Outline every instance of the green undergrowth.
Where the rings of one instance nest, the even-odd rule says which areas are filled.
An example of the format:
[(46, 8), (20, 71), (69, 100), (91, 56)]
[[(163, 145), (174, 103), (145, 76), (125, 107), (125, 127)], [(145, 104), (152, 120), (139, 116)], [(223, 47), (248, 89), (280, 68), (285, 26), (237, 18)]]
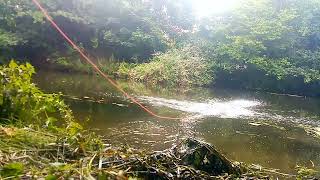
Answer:
[[(207, 144), (198, 144), (194, 145), (187, 140), (171, 149), (160, 152), (150, 152), (131, 148), (126, 146), (116, 147), (104, 144), (104, 148), (90, 149), (86, 147), (81, 150), (80, 145), (70, 144), (61, 139), (61, 134), (27, 128), (3, 127), (3, 125), (0, 129), (0, 179), (38, 179), (40, 178), (53, 180), (60, 179), (80, 178), (85, 179), (275, 179), (279, 178), (296, 179), (301, 179), (312, 178), (317, 175), (317, 171), (303, 167), (297, 167), (297, 175), (284, 174), (274, 169), (269, 169), (256, 165), (247, 166), (244, 164), (230, 161), (220, 154), (211, 146)], [(85, 137), (90, 139), (94, 141), (93, 137)]]
[(214, 74), (212, 70), (212, 66), (200, 55), (200, 50), (192, 46), (188, 46), (180, 49), (173, 49), (165, 53), (159, 54), (153, 57), (150, 63), (141, 64), (133, 68), (130, 72), (129, 77), (134, 80), (139, 81), (146, 82), (151, 84), (155, 84), (175, 86), (185, 86), (194, 85), (201, 86), (208, 85), (212, 83), (214, 79)]
[(32, 76), (35, 72), (33, 67), (29, 64), (21, 64), (11, 61), (8, 65), (0, 66), (0, 78), (1, 82), (0, 91), (0, 172), (0, 178), (12, 178), (9, 176), (20, 176), (35, 177), (39, 172), (42, 178), (52, 172), (47, 170), (51, 168), (50, 163), (61, 163), (71, 167), (73, 166), (74, 162), (86, 156), (92, 152), (98, 152), (102, 147), (101, 140), (94, 134), (84, 130), (82, 126), (77, 123), (71, 111), (61, 98), (59, 94), (47, 94), (43, 92), (38, 88), (31, 81)]
[[(108, 59), (102, 58), (96, 60), (96, 63), (103, 72), (109, 75), (119, 78), (148, 83), (150, 85), (163, 85), (177, 87), (184, 87), (193, 85), (198, 86), (204, 86), (212, 84), (214, 80), (213, 64), (209, 64), (205, 58), (200, 54), (201, 50), (191, 46), (187, 46), (182, 48), (169, 50), (168, 52), (156, 54), (150, 61), (142, 64), (128, 63), (124, 61), (120, 61), (112, 57)], [(94, 73), (91, 66), (80, 60), (74, 60), (64, 57), (59, 57), (54, 63), (63, 69), (80, 72), (90, 73)]]
[[(133, 63), (129, 63), (116, 59), (112, 56), (109, 58), (102, 58), (94, 59), (95, 64), (105, 73), (111, 76), (119, 78), (127, 79), (129, 76), (131, 69), (137, 65)], [(87, 63), (76, 56), (69, 56), (65, 57), (59, 57), (54, 60), (50, 63), (51, 68), (53, 68), (57, 70), (66, 71), (85, 73), (90, 74), (94, 74), (96, 73), (92, 67), (92, 66)]]
[(88, 135), (77, 134), (78, 138), (76, 141), (70, 141), (70, 136), (60, 133), (49, 132), (47, 129), (43, 130), (36, 130), (29, 128), (0, 127), (0, 178), (14, 179), (15, 178), (25, 178), (30, 179), (43, 177), (56, 179), (61, 178), (78, 177), (82, 176), (83, 177), (89, 176), (91, 172), (90, 168), (87, 168), (89, 161), (81, 162), (88, 157), (92, 157), (94, 153), (98, 153), (100, 148), (101, 148), (99, 140), (92, 136)]

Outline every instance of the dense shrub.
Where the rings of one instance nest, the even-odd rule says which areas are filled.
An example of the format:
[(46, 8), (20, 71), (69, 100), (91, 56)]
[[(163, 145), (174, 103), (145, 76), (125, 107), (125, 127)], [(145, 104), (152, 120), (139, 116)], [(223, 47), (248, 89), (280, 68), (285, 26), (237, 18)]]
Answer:
[(191, 46), (187, 46), (180, 49), (173, 49), (165, 53), (159, 54), (155, 56), (150, 63), (141, 64), (133, 68), (130, 73), (130, 78), (135, 80), (147, 82), (154, 84), (162, 84), (179, 86), (196, 85), (206, 85), (211, 83), (214, 79), (214, 78), (211, 66), (201, 55), (197, 48)]
[[(81, 125), (77, 123), (70, 108), (65, 104), (58, 94), (47, 94), (41, 91), (32, 81), (32, 76), (35, 72), (34, 67), (27, 63), (20, 65), (13, 61), (12, 61), (7, 65), (0, 66), (0, 79), (1, 83), (0, 90), (0, 129), (3, 127), (11, 127), (20, 128), (29, 127), (22, 131), (28, 131), (27, 134), (29, 134), (29, 130), (34, 131), (44, 131), (51, 134), (50, 137), (55, 137), (57, 147), (60, 144), (69, 144), (72, 152), (76, 152), (96, 149), (101, 147), (100, 139), (93, 133), (86, 132)], [(33, 139), (28, 139), (28, 141), (36, 141)], [(0, 144), (4, 143), (5, 138)]]
[[(1, 83), (0, 92), (0, 124), (5, 124), (20, 123), (25, 125), (28, 124), (36, 124), (40, 126), (45, 125), (49, 126), (56, 121), (56, 118), (53, 118), (53, 114), (65, 123), (69, 123), (73, 121), (72, 112), (62, 100), (60, 100), (59, 95), (55, 94), (47, 94), (42, 92), (35, 84), (31, 82), (32, 76), (35, 72), (33, 66), (28, 63), (19, 65), (12, 60), (8, 65), (0, 66), (0, 79)], [(55, 114), (59, 114), (59, 116)]]

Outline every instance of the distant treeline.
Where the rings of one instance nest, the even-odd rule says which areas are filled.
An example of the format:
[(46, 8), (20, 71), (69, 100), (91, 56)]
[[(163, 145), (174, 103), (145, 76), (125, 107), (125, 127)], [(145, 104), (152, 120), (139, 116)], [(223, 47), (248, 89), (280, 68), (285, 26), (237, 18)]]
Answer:
[[(200, 19), (196, 17), (190, 0), (45, 0), (41, 0), (57, 23), (83, 48), (103, 66), (108, 66), (106, 59), (112, 59), (124, 63), (116, 69), (126, 76), (136, 80), (162, 84), (166, 84), (182, 86), (189, 85), (214, 85), (235, 88), (257, 89), (261, 90), (306, 95), (320, 96), (320, 0), (240, 0), (239, 6), (232, 11)], [(0, 52), (1, 60), (8, 60), (12, 58), (31, 60), (33, 64), (40, 66), (48, 62), (73, 67), (69, 65), (78, 62), (78, 56), (46, 21), (30, 0), (7, 0), (0, 2)]]

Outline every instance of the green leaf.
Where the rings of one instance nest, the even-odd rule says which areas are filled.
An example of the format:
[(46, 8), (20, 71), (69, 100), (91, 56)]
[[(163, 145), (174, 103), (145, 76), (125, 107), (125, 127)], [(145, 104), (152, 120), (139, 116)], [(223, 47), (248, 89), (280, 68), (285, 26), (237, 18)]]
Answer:
[(47, 180), (57, 180), (58, 179), (57, 176), (53, 175), (49, 175), (44, 179)]
[(4, 166), (0, 172), (1, 176), (4, 177), (15, 177), (22, 174), (24, 169), (24, 165), (21, 163), (10, 163), (12, 164), (8, 164), (4, 165)]

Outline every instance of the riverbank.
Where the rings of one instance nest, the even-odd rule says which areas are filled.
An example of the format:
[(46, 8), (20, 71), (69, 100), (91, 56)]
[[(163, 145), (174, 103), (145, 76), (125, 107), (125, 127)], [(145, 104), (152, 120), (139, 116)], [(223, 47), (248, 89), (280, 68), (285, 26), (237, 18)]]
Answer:
[[(55, 179), (81, 178), (90, 179), (126, 179), (135, 177), (144, 178), (148, 178), (173, 179), (178, 177), (182, 178), (192, 178), (199, 179), (203, 177), (209, 178), (210, 176), (222, 174), (221, 172), (222, 168), (215, 172), (217, 174), (210, 174), (204, 171), (200, 171), (186, 164), (180, 164), (177, 158), (171, 156), (170, 152), (160, 152), (154, 153), (137, 150), (127, 147), (116, 148), (106, 144), (100, 150), (94, 151), (81, 150), (70, 144), (57, 141), (60, 135), (41, 131), (36, 131), (29, 128), (18, 129), (18, 128), (1, 127), (1, 138), (0, 142), (1, 162), (0, 177), (6, 179), (15, 179), (13, 178), (28, 179), (38, 178)], [(233, 176), (240, 176), (239, 168)]]
[[(186, 69), (177, 69), (177, 64), (181, 64), (180, 62), (176, 62), (176, 66), (167, 62), (172, 60), (172, 56), (162, 61), (157, 62), (140, 64), (130, 63), (113, 59), (101, 59), (96, 62), (97, 64), (103, 72), (116, 79), (120, 79), (144, 83), (150, 86), (160, 86), (181, 89), (196, 87), (225, 88), (236, 90), (256, 91), (283, 95), (305, 97), (320, 97), (320, 93), (318, 90), (320, 87), (320, 81), (315, 81), (311, 83), (305, 83), (303, 79), (298, 77), (292, 77), (284, 79), (279, 79), (274, 76), (266, 76), (264, 72), (249, 68), (246, 70), (241, 69), (230, 72), (218, 70), (210, 70), (208, 68), (192, 71), (196, 74), (200, 72), (204, 72), (201, 76), (206, 78), (199, 79), (195, 78), (187, 69), (192, 67), (185, 67)], [(92, 67), (86, 64), (79, 59), (77, 60), (66, 59), (65, 61), (56, 61), (38, 65), (39, 69), (48, 69), (55, 71), (85, 74), (96, 74), (92, 68)], [(164, 68), (165, 64), (176, 69)], [(179, 74), (185, 74), (184, 76), (180, 76)], [(160, 67), (155, 69), (154, 67)], [(178, 74), (174, 76), (173, 74)]]
[(57, 179), (81, 178), (90, 179), (196, 179), (226, 179), (235, 178), (246, 179), (250, 178), (257, 179), (271, 179), (276, 177), (289, 178), (295, 178), (299, 177), (310, 178), (317, 173), (310, 169), (300, 168), (298, 175), (293, 175), (285, 174), (273, 169), (267, 169), (257, 165), (247, 166), (241, 163), (230, 161), (223, 156), (210, 145), (193, 139), (188, 139), (170, 149), (159, 152), (148, 152), (127, 147), (115, 147), (109, 144), (103, 144), (99, 150), (89, 150), (85, 147), (77, 146), (59, 140), (61, 135), (45, 131), (35, 130), (28, 128), (0, 127), (0, 134), (1, 138), (0, 143), (0, 178), (7, 179), (38, 179), (43, 178), (52, 180)]

